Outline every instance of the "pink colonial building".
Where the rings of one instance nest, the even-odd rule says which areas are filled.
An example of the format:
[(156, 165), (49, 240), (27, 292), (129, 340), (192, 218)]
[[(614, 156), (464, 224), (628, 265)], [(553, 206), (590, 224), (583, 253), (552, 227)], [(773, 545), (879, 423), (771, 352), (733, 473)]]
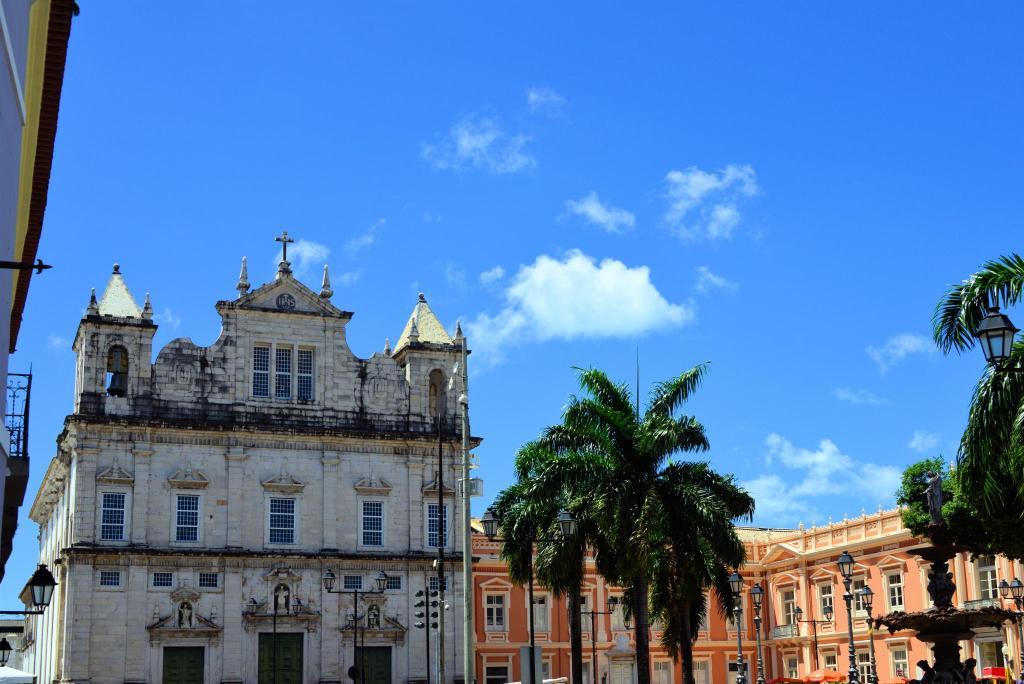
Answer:
[[(766, 592), (761, 613), (765, 679), (802, 678), (822, 667), (845, 673), (849, 666), (847, 613), (837, 560), (842, 551), (850, 551), (856, 562), (853, 578), (854, 591), (868, 585), (874, 593), (873, 612), (876, 616), (897, 610), (914, 611), (928, 608), (926, 565), (908, 552), (927, 543), (904, 528), (898, 509), (869, 514), (820, 527), (793, 529), (740, 528), (747, 547), (748, 563), (740, 570), (748, 585), (743, 594), (743, 650), (751, 684), (757, 674), (757, 656), (750, 586), (759, 581)], [(500, 545), (477, 533), (474, 540), (474, 555), (480, 559), (474, 570), (477, 642), (477, 681), (483, 684), (501, 684), (522, 679), (521, 648), (528, 644), (526, 590), (512, 585), (498, 556)], [(633, 637), (616, 610), (612, 615), (594, 615), (593, 626), (589, 615), (584, 614), (584, 681), (605, 684), (632, 684), (635, 680)], [(874, 641), (879, 684), (895, 684), (921, 675), (914, 663), (931, 656), (924, 645), (913, 638), (913, 632), (868, 631), (866, 611), (854, 606), (856, 660), (864, 682), (870, 667), (868, 640)], [(998, 581), (1024, 576), (1021, 564), (998, 557), (970, 557), (963, 553), (954, 559), (952, 569), (957, 587), (954, 603), (959, 606), (999, 605)], [(694, 645), (697, 684), (727, 684), (736, 676), (736, 631), (731, 619), (722, 619), (714, 606)], [(544, 678), (570, 677), (570, 655), (566, 601), (549, 595), (538, 584), (535, 601), (538, 645)], [(977, 632), (972, 640), (962, 643), (963, 658), (976, 658), (979, 670), (1019, 661), (1015, 628), (1007, 623), (1003, 628)], [(589, 561), (583, 591), (586, 610), (608, 611), (608, 598), (620, 596), (621, 590), (604, 582)], [(681, 670), (661, 647), (658, 624), (652, 625), (652, 676), (656, 684), (680, 682)], [(834, 607), (831, 620), (826, 619), (826, 606)]]

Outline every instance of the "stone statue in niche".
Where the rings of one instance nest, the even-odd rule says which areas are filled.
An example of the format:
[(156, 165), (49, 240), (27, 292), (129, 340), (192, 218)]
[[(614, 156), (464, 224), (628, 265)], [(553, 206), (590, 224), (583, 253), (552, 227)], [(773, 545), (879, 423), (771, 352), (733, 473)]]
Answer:
[(280, 584), (274, 589), (273, 604), (273, 608), (275, 613), (281, 612), (286, 613), (290, 610), (290, 592), (288, 588), (285, 584)]
[(177, 626), (180, 628), (191, 628), (193, 625), (193, 610), (190, 602), (184, 601), (179, 606), (177, 614)]
[(368, 609), (367, 616), (367, 629), (381, 629), (380, 612), (380, 607), (376, 604), (371, 604)]

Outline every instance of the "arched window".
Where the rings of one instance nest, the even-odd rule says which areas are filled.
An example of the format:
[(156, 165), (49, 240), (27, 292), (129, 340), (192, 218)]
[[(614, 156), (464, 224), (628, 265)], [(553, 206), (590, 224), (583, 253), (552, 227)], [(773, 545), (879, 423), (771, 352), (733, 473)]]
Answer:
[(117, 345), (110, 348), (107, 354), (106, 374), (107, 386), (107, 395), (121, 397), (126, 396), (129, 365), (129, 359), (127, 350), (123, 346)]
[(445, 379), (443, 371), (435, 369), (430, 372), (429, 379), (429, 401), (428, 406), (429, 414), (433, 419), (445, 413)]

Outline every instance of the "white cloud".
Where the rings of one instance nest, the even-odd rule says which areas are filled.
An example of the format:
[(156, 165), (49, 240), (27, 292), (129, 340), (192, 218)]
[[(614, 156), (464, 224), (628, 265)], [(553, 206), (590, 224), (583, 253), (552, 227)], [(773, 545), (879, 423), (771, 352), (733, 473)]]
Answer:
[(347, 271), (342, 273), (339, 277), (332, 276), (332, 280), (343, 286), (348, 286), (353, 284), (361, 277), (362, 273), (361, 271)]
[(446, 263), (444, 270), (445, 278), (449, 285), (456, 288), (461, 288), (465, 287), (466, 281), (466, 275), (464, 269), (452, 263)]
[(528, 341), (565, 340), (580, 338), (617, 338), (638, 336), (654, 330), (679, 326), (693, 321), (696, 313), (692, 304), (672, 304), (651, 283), (649, 267), (629, 267), (617, 260), (607, 259), (599, 262), (577, 250), (572, 250), (561, 260), (545, 255), (539, 256), (533, 264), (521, 267), (504, 292), (506, 307), (496, 315), (481, 314), (467, 326), (471, 344), (476, 352), (476, 357), (491, 363), (499, 362), (506, 347)]
[(565, 108), (567, 101), (565, 97), (553, 90), (547, 87), (532, 87), (527, 89), (526, 94), (527, 103), (531, 112), (545, 115), (553, 118), (559, 116)]
[(181, 316), (177, 315), (169, 308), (165, 307), (162, 313), (154, 315), (154, 318), (157, 323), (175, 331), (178, 330), (181, 324), (182, 320)]
[(48, 337), (47, 346), (50, 350), (61, 352), (70, 350), (71, 342), (68, 338), (51, 333)]
[(349, 257), (354, 257), (363, 250), (372, 246), (376, 241), (379, 230), (385, 224), (385, 219), (381, 218), (375, 222), (364, 232), (352, 238), (346, 243), (345, 248)]
[(504, 278), (505, 272), (504, 268), (499, 265), (480, 273), (479, 278), (479, 282), (483, 285), (490, 285)]
[(496, 121), (492, 118), (469, 116), (454, 124), (445, 137), (435, 144), (421, 143), (421, 156), (439, 170), (461, 170), (467, 168), (474, 168), (493, 174), (505, 174), (519, 172), (536, 166), (536, 160), (524, 151), (529, 138), (522, 134), (507, 135)]
[(869, 356), (879, 367), (880, 371), (884, 372), (908, 356), (913, 355), (930, 355), (935, 353), (935, 348), (930, 339), (920, 335), (905, 333), (891, 336), (881, 347), (870, 346), (865, 350)]
[[(799, 521), (797, 516), (812, 517), (818, 515), (818, 506), (843, 501), (853, 504), (863, 501), (865, 494), (890, 504), (900, 483), (901, 473), (899, 467), (859, 461), (842, 452), (836, 444), (828, 439), (821, 440), (815, 449), (797, 447), (780, 435), (773, 433), (765, 438), (765, 463), (774, 472), (757, 477), (742, 483), (755, 497), (758, 516), (762, 523), (793, 526)], [(869, 501), (873, 505), (879, 501)]]
[(704, 293), (715, 289), (729, 291), (734, 291), (738, 288), (738, 284), (714, 273), (706, 266), (699, 266), (696, 270), (698, 275), (695, 287), (696, 291)]
[(742, 219), (737, 206), (740, 199), (754, 196), (760, 192), (752, 166), (731, 164), (716, 172), (707, 172), (692, 166), (681, 171), (672, 169), (665, 177), (666, 195), (671, 204), (665, 215), (666, 222), (674, 228), (681, 237), (690, 238), (726, 239), (731, 237)]
[(599, 226), (609, 233), (619, 233), (635, 227), (635, 217), (631, 212), (602, 203), (595, 191), (590, 194), (578, 200), (570, 200), (566, 202), (566, 209), (574, 214), (581, 216), (588, 222)]
[(844, 387), (840, 387), (833, 390), (833, 396), (837, 399), (844, 402), (855, 405), (881, 405), (885, 403), (885, 400), (879, 397), (867, 389)]
[[(300, 239), (288, 245), (288, 255), (294, 275), (298, 278), (308, 275), (312, 269), (320, 269), (326, 263), (331, 250), (325, 245), (305, 239)], [(279, 250), (274, 260), (275, 271), (280, 262), (283, 253)]]
[(915, 430), (910, 440), (907, 445), (908, 448), (917, 452), (922, 453), (934, 450), (938, 445), (940, 441), (940, 435), (924, 430)]

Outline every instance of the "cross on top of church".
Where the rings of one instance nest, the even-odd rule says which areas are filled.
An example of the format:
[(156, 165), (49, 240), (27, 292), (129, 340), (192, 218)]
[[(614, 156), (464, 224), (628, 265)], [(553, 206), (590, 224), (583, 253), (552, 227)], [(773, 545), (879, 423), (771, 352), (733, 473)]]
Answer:
[(290, 243), (295, 243), (294, 239), (289, 237), (287, 231), (282, 231), (281, 235), (275, 238), (275, 241), (282, 243), (282, 261), (287, 263), (287, 245)]

